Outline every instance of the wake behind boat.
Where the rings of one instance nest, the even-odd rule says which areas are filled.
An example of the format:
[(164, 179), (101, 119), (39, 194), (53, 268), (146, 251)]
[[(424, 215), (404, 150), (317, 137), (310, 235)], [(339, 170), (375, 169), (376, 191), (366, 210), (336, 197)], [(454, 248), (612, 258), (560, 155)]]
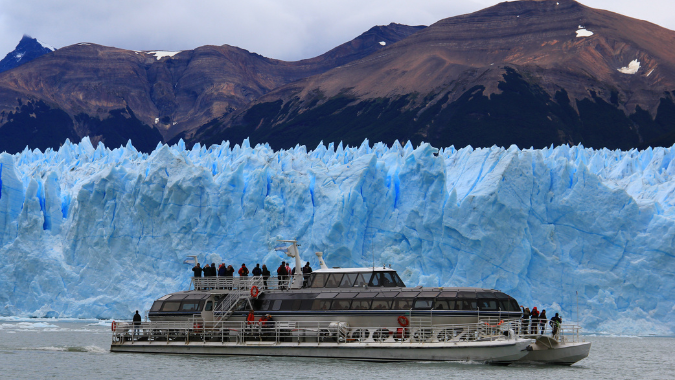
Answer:
[[(134, 325), (126, 323), (114, 324), (111, 351), (121, 352), (324, 357), (377, 361), (433, 360), (444, 361), (472, 360), (498, 364), (508, 364), (522, 360), (569, 364), (588, 356), (589, 343), (585, 355), (567, 355), (558, 347), (540, 346), (538, 336), (526, 337), (521, 334), (521, 312), (516, 299), (496, 290), (475, 288), (420, 287), (408, 288), (392, 268), (328, 268), (317, 252), (321, 268), (305, 278), (301, 272), (301, 262), (296, 241), (283, 241), (291, 244), (283, 250), (295, 260), (295, 273), (289, 276), (269, 277), (217, 277), (193, 278), (191, 290), (166, 295), (155, 302), (148, 314), (151, 321)], [(537, 351), (539, 356), (529, 356)], [(548, 354), (542, 356), (545, 347)]]

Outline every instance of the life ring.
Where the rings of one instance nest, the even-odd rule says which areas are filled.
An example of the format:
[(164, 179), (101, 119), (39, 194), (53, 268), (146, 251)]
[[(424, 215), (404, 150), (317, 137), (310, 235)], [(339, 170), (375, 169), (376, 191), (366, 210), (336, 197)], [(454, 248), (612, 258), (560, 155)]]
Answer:
[(117, 323), (113, 320), (111, 324), (111, 331), (115, 332), (117, 327)]
[(398, 318), (398, 322), (400, 326), (405, 327), (409, 326), (409, 321), (407, 317), (405, 316), (399, 316)]
[(498, 327), (504, 323), (503, 319), (502, 321), (501, 319), (498, 324), (494, 325), (491, 325), (487, 322), (485, 322), (485, 326), (486, 325), (490, 327)]
[(251, 287), (250, 292), (250, 293), (253, 298), (257, 298), (260, 292), (257, 286), (255, 286), (255, 285)]

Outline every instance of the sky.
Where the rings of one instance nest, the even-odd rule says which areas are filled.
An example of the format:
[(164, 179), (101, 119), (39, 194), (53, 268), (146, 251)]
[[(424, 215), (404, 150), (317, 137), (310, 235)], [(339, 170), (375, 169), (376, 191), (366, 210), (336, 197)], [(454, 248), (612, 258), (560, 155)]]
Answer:
[[(164, 50), (175, 51), (191, 49), (205, 45), (233, 45), (272, 58), (287, 60), (297, 60), (317, 56), (357, 36), (376, 25), (385, 25), (393, 22), (410, 25), (428, 25), (445, 18), (476, 11), (501, 1), (490, 0), (229, 0), (0, 0), (0, 58), (13, 49), (25, 33), (49, 45), (58, 48), (81, 42), (88, 42), (134, 50)], [(605, 9), (652, 22), (675, 31), (675, 0), (582, 0), (581, 3), (591, 7)]]

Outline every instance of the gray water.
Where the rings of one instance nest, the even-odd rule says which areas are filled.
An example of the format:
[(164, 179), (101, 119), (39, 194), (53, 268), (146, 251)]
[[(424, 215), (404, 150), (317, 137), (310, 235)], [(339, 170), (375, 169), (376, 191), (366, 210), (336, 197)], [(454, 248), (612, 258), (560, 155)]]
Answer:
[(94, 321), (22, 320), (0, 320), (0, 379), (158, 379), (199, 378), (326, 379), (399, 379), (416, 378), (469, 379), (475, 378), (526, 379), (662, 379), (675, 377), (675, 337), (615, 337), (585, 336), (586, 340), (592, 342), (591, 354), (588, 358), (570, 367), (531, 365), (492, 366), (479, 363), (442, 363), (432, 362), (410, 363), (372, 363), (325, 359), (253, 358), (175, 355), (122, 354), (109, 352), (111, 336), (109, 324)]

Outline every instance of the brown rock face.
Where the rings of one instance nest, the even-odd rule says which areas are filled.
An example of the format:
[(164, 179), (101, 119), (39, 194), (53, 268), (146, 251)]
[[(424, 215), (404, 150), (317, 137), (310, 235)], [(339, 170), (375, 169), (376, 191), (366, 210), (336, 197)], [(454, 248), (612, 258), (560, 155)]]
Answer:
[[(368, 57), (286, 85), (264, 96), (240, 113), (223, 118), (218, 127), (213, 123), (197, 132), (191, 141), (213, 143), (225, 139), (239, 139), (248, 134), (253, 142), (284, 141), (279, 147), (296, 145), (283, 135), (292, 130), (299, 143), (314, 144), (320, 140), (359, 143), (364, 139), (391, 141), (395, 138), (434, 142), (441, 145), (519, 145), (524, 147), (566, 143), (626, 149), (647, 143), (675, 130), (675, 126), (664, 116), (675, 110), (671, 91), (675, 89), (675, 32), (653, 24), (606, 11), (593, 9), (571, 0), (505, 2), (471, 14), (445, 19)], [(367, 125), (351, 122), (347, 114), (367, 115), (369, 110), (374, 112)], [(262, 113), (263, 105), (280, 103), (279, 112)], [(341, 135), (328, 133), (340, 124), (347, 125)], [(386, 118), (389, 124), (372, 127)], [(466, 127), (482, 133), (468, 132)], [(484, 133), (496, 138), (483, 138)], [(338, 98), (350, 100), (337, 103)]]
[[(74, 130), (78, 137), (88, 136), (109, 145), (123, 143), (129, 138), (137, 145), (136, 130), (140, 128), (145, 151), (154, 148), (158, 141), (167, 140), (179, 133), (191, 130), (213, 119), (240, 109), (269, 91), (296, 80), (321, 73), (338, 66), (366, 56), (382, 48), (378, 41), (393, 43), (423, 28), (393, 24), (374, 28), (355, 39), (315, 58), (294, 62), (287, 62), (266, 58), (239, 48), (230, 46), (206, 46), (159, 58), (150, 52), (138, 52), (85, 43), (65, 47), (0, 75), (0, 141), (5, 131), (5, 144), (0, 142), (0, 150), (23, 150), (23, 140), (16, 135), (26, 120), (19, 116), (25, 103), (42, 110), (50, 109), (65, 112), (72, 121), (63, 125), (62, 114), (58, 114), (62, 129)], [(31, 149), (57, 145), (73, 133), (59, 141), (31, 146), (33, 140), (26, 140)], [(6, 143), (10, 129), (14, 138), (21, 142), (16, 147)], [(43, 112), (43, 122), (51, 121), (53, 117)], [(115, 131), (115, 126), (121, 122), (124, 126)]]

